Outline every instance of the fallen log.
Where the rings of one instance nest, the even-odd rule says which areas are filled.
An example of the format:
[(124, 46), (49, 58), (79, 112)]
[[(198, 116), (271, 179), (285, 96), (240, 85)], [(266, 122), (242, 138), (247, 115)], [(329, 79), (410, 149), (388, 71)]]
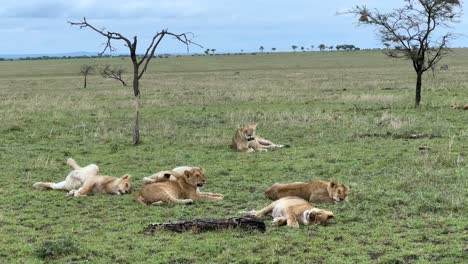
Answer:
[(163, 223), (157, 223), (151, 224), (146, 227), (143, 232), (148, 235), (153, 234), (157, 230), (164, 229), (177, 232), (182, 232), (191, 231), (197, 233), (222, 229), (241, 229), (246, 231), (250, 231), (257, 230), (263, 233), (266, 231), (266, 227), (264, 221), (258, 218), (250, 216), (243, 216), (241, 217), (237, 217), (218, 219), (201, 219), (187, 220)]

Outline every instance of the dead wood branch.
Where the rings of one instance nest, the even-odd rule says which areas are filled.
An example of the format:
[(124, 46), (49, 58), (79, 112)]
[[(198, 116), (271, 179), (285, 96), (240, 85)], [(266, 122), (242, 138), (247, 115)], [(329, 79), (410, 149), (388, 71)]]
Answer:
[(201, 219), (187, 220), (163, 223), (157, 223), (148, 225), (144, 230), (144, 234), (153, 234), (157, 230), (163, 229), (178, 232), (185, 232), (189, 231), (193, 232), (198, 233), (209, 231), (213, 231), (223, 229), (241, 229), (247, 231), (257, 230), (263, 233), (266, 231), (266, 227), (264, 221), (260, 219), (254, 217), (248, 216), (241, 216), (243, 217), (238, 217), (218, 219)]

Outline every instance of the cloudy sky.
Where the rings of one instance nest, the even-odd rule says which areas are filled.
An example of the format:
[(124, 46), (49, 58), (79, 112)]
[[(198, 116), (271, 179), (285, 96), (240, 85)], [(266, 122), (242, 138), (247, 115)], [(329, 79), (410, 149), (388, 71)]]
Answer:
[[(72, 27), (66, 21), (78, 21), (84, 17), (96, 27), (118, 32), (130, 38), (137, 35), (141, 52), (153, 34), (162, 29), (167, 29), (175, 33), (194, 32), (194, 41), (207, 48), (213, 48), (220, 52), (257, 51), (261, 45), (268, 51), (273, 47), (280, 51), (291, 50), (291, 45), (303, 46), (309, 49), (312, 44), (316, 47), (321, 43), (328, 45), (345, 44), (353, 44), (362, 48), (381, 47), (372, 28), (357, 25), (354, 16), (335, 14), (346, 10), (358, 4), (385, 11), (402, 5), (403, 0), (330, 0), (326, 1), (308, 0), (273, 1), (269, 0), (238, 0), (232, 1), (212, 0), (35, 0), (9, 1), (1, 0), (0, 11), (0, 54), (50, 54), (81, 51), (96, 52), (101, 51), (104, 39), (91, 30)], [(454, 32), (464, 34), (452, 43), (452, 47), (468, 46), (468, 15), (463, 15), (460, 23), (453, 28)], [(161, 43), (159, 53), (185, 52), (185, 47), (168, 38)], [(126, 47), (116, 44), (117, 49), (116, 53), (127, 53)], [(192, 47), (190, 52), (204, 52), (202, 48)]]

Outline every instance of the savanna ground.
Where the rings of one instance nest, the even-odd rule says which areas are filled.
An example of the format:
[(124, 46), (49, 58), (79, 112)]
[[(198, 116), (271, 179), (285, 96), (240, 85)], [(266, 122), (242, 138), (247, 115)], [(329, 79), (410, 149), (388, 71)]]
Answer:
[[(0, 258), (2, 263), (72, 262), (111, 263), (362, 263), (370, 262), (387, 263), (459, 263), (467, 260), (468, 227), (466, 202), (468, 191), (468, 111), (452, 110), (449, 106), (455, 102), (468, 104), (468, 50), (457, 50), (441, 63), (450, 65), (449, 71), (438, 71), (435, 79), (429, 71), (423, 82), (423, 106), (419, 109), (413, 109), (415, 74), (409, 62), (388, 60), (381, 52), (327, 52), (167, 58), (154, 60), (142, 81), (141, 146), (131, 146), (134, 109), (131, 87), (123, 87), (116, 81), (91, 76), (87, 89), (82, 89), (82, 78), (78, 74), (81, 64), (120, 64), (130, 69), (129, 59), (92, 59), (0, 62), (0, 151), (1, 165)], [(275, 182), (311, 181), (335, 179), (352, 187), (348, 203), (318, 206), (335, 212), (336, 217), (326, 226), (310, 226), (297, 229), (271, 227), (267, 221), (267, 233), (247, 233), (236, 230), (202, 233), (173, 233), (166, 231), (149, 236), (141, 232), (150, 223), (187, 219), (239, 216), (239, 211), (263, 207), (269, 203), (262, 191)], [(78, 198), (65, 197), (64, 191), (36, 191), (30, 186), (37, 181), (62, 181), (71, 169), (65, 162), (70, 156), (82, 165), (97, 163), (104, 174), (119, 176), (130, 173), (136, 191), (142, 187), (142, 177), (184, 164), (205, 167), (208, 180), (205, 190), (226, 194), (223, 201), (198, 201), (190, 206), (170, 205), (144, 208), (133, 200), (134, 194), (122, 196), (100, 195)], [(291, 148), (265, 153), (238, 153), (229, 149), (230, 140), (239, 124), (257, 121), (259, 134), (277, 143), (290, 144)], [(407, 135), (416, 133), (430, 136), (422, 139), (406, 139)]]

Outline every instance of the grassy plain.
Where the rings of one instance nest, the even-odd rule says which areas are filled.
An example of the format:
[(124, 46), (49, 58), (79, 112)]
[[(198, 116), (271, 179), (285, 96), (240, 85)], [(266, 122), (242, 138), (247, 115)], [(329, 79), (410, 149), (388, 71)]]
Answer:
[[(468, 258), (468, 218), (466, 202), (468, 191), (468, 111), (451, 110), (450, 103), (468, 104), (468, 50), (457, 50), (443, 62), (449, 65), (449, 71), (437, 71), (435, 79), (429, 72), (424, 76), (422, 109), (413, 109), (415, 74), (408, 62), (388, 60), (381, 52), (327, 52), (167, 58), (154, 60), (141, 83), (142, 96), (141, 145), (135, 147), (131, 145), (134, 104), (131, 88), (122, 86), (116, 81), (90, 76), (87, 89), (82, 89), (82, 78), (78, 74), (81, 64), (115, 64), (131, 68), (128, 58), (0, 62), (0, 196), (0, 263), (68, 262), (73, 263), (326, 263), (460, 263)], [(351, 186), (349, 203), (318, 206), (335, 212), (336, 218), (327, 226), (313, 226), (296, 229), (268, 227), (266, 234), (241, 232), (236, 230), (198, 234), (161, 232), (151, 236), (142, 234), (143, 227), (151, 223), (196, 218), (237, 216), (239, 211), (261, 207), (269, 203), (262, 191), (275, 182), (311, 181), (335, 179)], [(82, 165), (97, 163), (104, 174), (118, 176), (132, 174), (135, 190), (142, 187), (141, 179), (155, 172), (181, 165), (203, 166), (207, 173), (208, 181), (205, 190), (225, 194), (225, 200), (219, 202), (201, 201), (189, 206), (168, 205), (156, 207), (145, 207), (134, 202), (133, 195), (121, 196), (100, 195), (76, 199), (66, 197), (64, 192), (33, 190), (31, 186), (36, 181), (61, 181), (71, 169), (65, 163), (70, 156)], [(228, 146), (237, 125), (257, 121), (259, 134), (277, 143), (290, 144), (291, 148), (272, 152), (244, 154), (231, 151)], [(409, 139), (404, 137), (412, 133), (429, 134), (431, 138)]]

